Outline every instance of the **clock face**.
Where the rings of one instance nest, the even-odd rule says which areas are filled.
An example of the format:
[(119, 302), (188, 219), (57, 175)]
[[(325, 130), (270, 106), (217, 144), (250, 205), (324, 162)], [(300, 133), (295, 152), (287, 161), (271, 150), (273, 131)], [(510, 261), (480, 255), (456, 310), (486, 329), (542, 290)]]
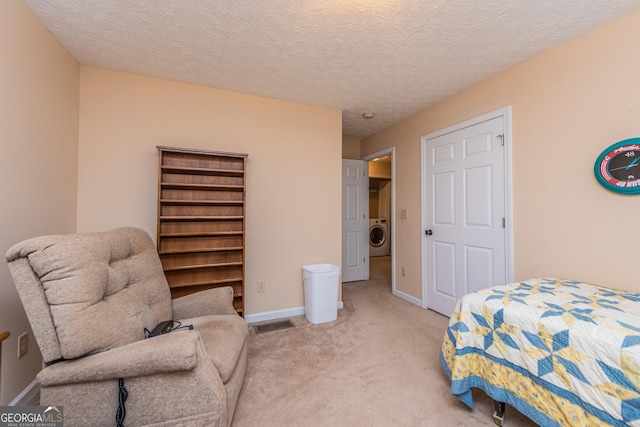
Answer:
[(631, 138), (612, 145), (603, 151), (598, 158), (594, 166), (594, 172), (601, 185), (612, 191), (625, 194), (640, 194), (640, 138)]

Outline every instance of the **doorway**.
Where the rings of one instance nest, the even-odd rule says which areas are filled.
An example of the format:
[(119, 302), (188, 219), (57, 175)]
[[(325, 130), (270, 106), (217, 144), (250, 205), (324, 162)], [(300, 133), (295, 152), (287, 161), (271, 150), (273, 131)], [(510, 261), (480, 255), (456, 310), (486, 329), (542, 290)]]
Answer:
[[(395, 271), (395, 188), (395, 146), (363, 157), (368, 164), (369, 177), (368, 188), (369, 197), (367, 197), (368, 231), (367, 245), (369, 249), (369, 267), (390, 265), (390, 284), (392, 293), (396, 294)], [(385, 267), (381, 271), (389, 271)]]

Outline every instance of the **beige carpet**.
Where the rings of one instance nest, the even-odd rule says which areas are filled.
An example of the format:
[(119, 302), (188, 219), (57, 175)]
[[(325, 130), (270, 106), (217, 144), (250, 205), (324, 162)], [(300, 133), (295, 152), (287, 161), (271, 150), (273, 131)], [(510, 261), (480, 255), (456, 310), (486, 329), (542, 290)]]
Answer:
[[(391, 294), (389, 257), (371, 258), (371, 280), (343, 284), (344, 309), (340, 310), (337, 321), (316, 325), (309, 324), (303, 316), (292, 318), (296, 328), (250, 335), (248, 369), (233, 422), (234, 427), (261, 426), (492, 426), (493, 401), (480, 391), (474, 392), (475, 408), (471, 410), (449, 394), (449, 384), (439, 364), (438, 353), (449, 319), (432, 311), (422, 309)], [(507, 427), (530, 426), (536, 425), (508, 406), (505, 421)]]

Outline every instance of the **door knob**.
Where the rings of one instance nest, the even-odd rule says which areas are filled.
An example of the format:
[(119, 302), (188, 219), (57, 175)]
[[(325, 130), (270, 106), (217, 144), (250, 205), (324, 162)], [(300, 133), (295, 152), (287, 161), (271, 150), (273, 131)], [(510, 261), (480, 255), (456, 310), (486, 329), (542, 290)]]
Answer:
[(429, 236), (431, 236), (433, 233), (434, 232), (430, 229), (426, 230), (425, 229), (425, 234)]

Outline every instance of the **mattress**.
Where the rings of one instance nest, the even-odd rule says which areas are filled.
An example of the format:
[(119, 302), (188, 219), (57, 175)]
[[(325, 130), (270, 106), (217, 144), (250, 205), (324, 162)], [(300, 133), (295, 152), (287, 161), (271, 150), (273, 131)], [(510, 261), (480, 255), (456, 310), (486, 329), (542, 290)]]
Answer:
[(640, 294), (622, 291), (570, 280), (542, 278), (491, 288), (466, 295), (458, 301), (444, 338), (439, 360), (451, 383), (451, 393), (473, 409), (472, 388), (480, 388), (495, 400), (511, 405), (540, 425), (553, 426), (640, 425)]

